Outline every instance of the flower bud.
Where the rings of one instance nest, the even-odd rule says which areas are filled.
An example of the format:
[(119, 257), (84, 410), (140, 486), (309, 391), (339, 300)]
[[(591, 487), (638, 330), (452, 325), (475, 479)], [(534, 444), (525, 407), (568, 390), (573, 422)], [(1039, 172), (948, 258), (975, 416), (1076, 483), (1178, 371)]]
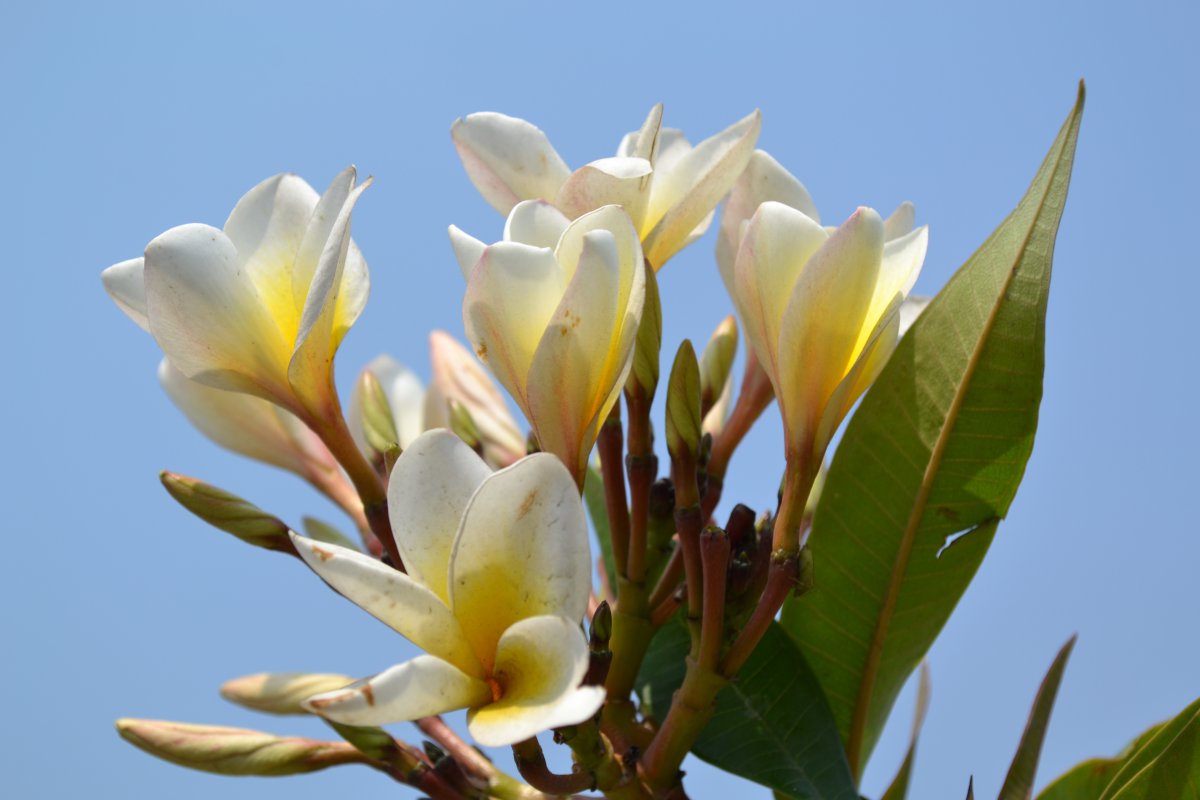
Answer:
[(471, 448), (477, 452), (482, 451), (482, 443), (480, 431), (469, 410), (464, 404), (454, 401), (450, 401), (450, 429)]
[(613, 621), (611, 607), (607, 601), (602, 601), (592, 616), (589, 637), (590, 645), (593, 650), (606, 649), (611, 638)]
[(226, 700), (245, 707), (270, 714), (310, 714), (301, 703), (316, 694), (343, 688), (355, 680), (351, 677), (335, 674), (277, 673), (260, 673), (229, 680), (221, 686), (220, 693)]
[(398, 445), (399, 439), (395, 422), (388, 398), (379, 379), (368, 367), (360, 375), (356, 394), (361, 416), (362, 432), (366, 442), (371, 449), (382, 454)]
[(239, 497), (197, 479), (165, 471), (160, 474), (160, 480), (170, 495), (187, 510), (212, 525), (252, 545), (266, 549), (297, 555), (288, 534), (288, 527), (280, 520)]
[(738, 340), (738, 328), (734, 317), (730, 314), (718, 326), (704, 349), (699, 362), (701, 393), (701, 417), (707, 417), (719, 400), (724, 396), (731, 385), (730, 378)]
[(625, 392), (632, 395), (640, 393), (648, 405), (655, 393), (659, 375), (659, 362), (662, 334), (662, 323), (661, 304), (657, 281), (653, 268), (646, 264), (645, 298), (641, 321), (637, 333), (632, 368), (625, 386)]
[(339, 742), (328, 742), (298, 737), (281, 737), (257, 731), (235, 728), (149, 720), (121, 719), (116, 722), (117, 731), (122, 738), (151, 755), (178, 765), (208, 772), (229, 775), (279, 776), (307, 773), (342, 764), (365, 763), (367, 759), (351, 745)]
[(390, 734), (378, 727), (349, 725), (335, 722), (326, 718), (325, 722), (358, 751), (371, 760), (390, 764), (406, 760), (404, 751)]
[(700, 446), (701, 432), (700, 405), (701, 400), (699, 369), (691, 342), (685, 339), (678, 349), (669, 379), (667, 400), (666, 431), (668, 449), (672, 459), (694, 461)]
[(310, 516), (304, 516), (301, 521), (306, 537), (325, 543), (333, 544), (352, 549), (360, 549), (357, 544), (330, 524)]

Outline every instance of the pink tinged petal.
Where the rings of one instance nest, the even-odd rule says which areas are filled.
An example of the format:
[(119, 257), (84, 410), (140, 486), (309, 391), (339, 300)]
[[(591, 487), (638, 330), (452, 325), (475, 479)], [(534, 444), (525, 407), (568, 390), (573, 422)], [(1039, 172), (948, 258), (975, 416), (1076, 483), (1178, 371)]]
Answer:
[(560, 461), (549, 453), (537, 453), (485, 479), (469, 503), (451, 555), (450, 588), (452, 608), (474, 650), (486, 668), (492, 668), (501, 636), (515, 622), (532, 616), (555, 615), (577, 622), (585, 613), (590, 586), (590, 556), (585, 515), (575, 482)]
[(570, 173), (568, 168), (540, 129), (523, 120), (492, 112), (481, 112), (456, 121), (451, 128), (452, 139), (471, 181), (489, 203), (501, 213), (507, 215), (520, 200), (534, 199), (553, 200)]
[(171, 363), (188, 377), (210, 386), (246, 392), (285, 402), (291, 397), (285, 374), (291, 348), (275, 319), (263, 304), (232, 242), (222, 231), (203, 224), (189, 224), (168, 230), (149, 243), (145, 252), (145, 282), (148, 317), (151, 331)]
[(915, 206), (909, 201), (903, 201), (884, 221), (884, 235), (887, 242), (905, 235), (912, 231), (915, 221)]
[(468, 729), (474, 739), (484, 746), (498, 747), (516, 743), (548, 729), (585, 722), (597, 713), (606, 698), (602, 687), (579, 687), (588, 665), (588, 650), (578, 623), (558, 616), (538, 616), (518, 621), (505, 631), (498, 644), (493, 677), (504, 693), (497, 701), (473, 709), (468, 715)]
[(503, 236), (504, 240), (519, 242), (537, 247), (554, 248), (571, 221), (557, 208), (544, 200), (527, 200), (517, 204), (507, 217)]
[(158, 380), (172, 401), (198, 431), (220, 446), (246, 457), (287, 470), (305, 478), (311, 477), (315, 468), (333, 468), (333, 460), (328, 451), (301, 422), (288, 412), (263, 399), (249, 395), (210, 387), (189, 379), (163, 358), (158, 369)]
[(789, 447), (796, 447), (815, 436), (820, 419), (835, 389), (852, 369), (863, 347), (877, 327), (877, 320), (868, 318), (879, 277), (883, 250), (883, 226), (878, 214), (868, 208), (860, 208), (833, 234), (822, 248), (808, 260), (796, 283), (784, 315), (779, 341), (777, 394), (784, 412), (784, 422), (789, 438)]
[(663, 105), (659, 103), (652, 107), (640, 129), (626, 135), (618, 146), (617, 156), (645, 159), (653, 162), (657, 155), (663, 110)]
[(470, 675), (482, 678), (484, 673), (478, 659), (474, 655), (459, 623), (444, 602), (431, 590), (413, 578), (364, 554), (335, 545), (315, 541), (292, 533), (292, 540), (305, 562), (335, 590), (430, 654), (446, 661)]
[(816, 207), (804, 186), (765, 151), (754, 150), (745, 169), (736, 181), (723, 209), (717, 244), (716, 256), (721, 275), (729, 292), (733, 293), (735, 259), (745, 225), (762, 203), (772, 201), (783, 203), (803, 213), (819, 223), (820, 219)]
[(140, 257), (118, 263), (105, 269), (101, 274), (103, 285), (113, 302), (132, 320), (145, 331), (150, 332), (150, 328), (146, 313), (146, 302), (143, 272), (144, 259)]
[[(327, 239), (324, 243), (306, 300), (294, 351), (288, 369), (288, 379), (296, 394), (309, 410), (322, 418), (336, 412), (337, 400), (332, 384), (332, 366), (335, 353), (348, 328), (337, 314), (350, 247), (350, 224), (351, 212), (360, 195), (372, 183), (369, 179), (350, 191), (337, 211)], [(310, 245), (306, 239), (305, 250)]]
[(652, 167), (648, 159), (613, 157), (594, 161), (574, 172), (562, 187), (555, 203), (569, 218), (575, 218), (606, 205), (620, 205), (639, 227), (650, 196)]
[(447, 605), (451, 602), (447, 584), (450, 568), (450, 556), (456, 534), (471, 497), (483, 481), (492, 473), (484, 461), (457, 436), (443, 428), (421, 434), (404, 451), (393, 467), (388, 486), (388, 506), (394, 536), (409, 575), (425, 586)]
[(525, 455), (525, 439), (508, 409), (504, 396), (474, 355), (447, 333), (436, 330), (430, 333), (430, 356), (433, 375), (432, 384), (437, 388), (443, 407), (449, 399), (459, 403), (468, 410), (480, 431), (484, 447), (484, 454), (491, 463), (508, 464)]
[(305, 293), (294, 289), (293, 270), (310, 218), (318, 204), (318, 194), (301, 178), (293, 174), (280, 174), (261, 182), (243, 196), (230, 214), (224, 226), (224, 231), (236, 248), (243, 268), (255, 286), (263, 303), (270, 311), (287, 338), (294, 338), (304, 304)]
[(527, 413), (526, 379), (539, 341), (562, 297), (566, 282), (553, 251), (512, 242), (501, 242), (488, 247), (469, 277), (463, 305), (464, 325), (468, 337), (477, 354)]
[[(379, 355), (364, 368), (377, 379), (388, 401), (399, 440), (398, 444), (402, 449), (423, 432), (424, 428), (425, 391), (417, 375), (387, 355)], [(352, 436), (362, 452), (369, 454), (370, 450), (363, 428), (360, 387), (356, 381), (346, 413), (346, 420)]]
[(316, 695), (304, 702), (305, 708), (327, 719), (343, 724), (372, 726), (412, 720), (463, 708), (477, 707), (491, 700), (491, 690), (486, 682), (466, 674), (447, 662), (430, 655), (421, 655), (407, 662), (394, 666), (375, 676), (344, 688)]
[(816, 222), (802, 212), (778, 202), (768, 201), (760, 206), (746, 227), (735, 263), (735, 287), (733, 298), (749, 343), (777, 391), (779, 387), (778, 349), (780, 332), (784, 314), (796, 283), (809, 260), (827, 241), (829, 235)]
[(482, 256), (486, 246), (483, 242), (467, 234), (454, 225), (450, 225), (448, 229), (449, 236), (456, 259), (465, 278), (469, 279), (471, 272)]
[(758, 137), (761, 125), (761, 115), (757, 111), (724, 131), (702, 142), (668, 168), (656, 164), (649, 205), (641, 228), (647, 258), (657, 269), (678, 251), (732, 186), (746, 166)]

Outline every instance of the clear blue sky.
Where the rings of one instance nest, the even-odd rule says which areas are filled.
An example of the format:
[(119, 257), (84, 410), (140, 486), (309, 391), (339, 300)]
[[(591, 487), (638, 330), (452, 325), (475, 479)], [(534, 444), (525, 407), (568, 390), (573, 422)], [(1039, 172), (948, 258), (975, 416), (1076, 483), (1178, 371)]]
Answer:
[[(5, 722), (0, 730), (4, 783), (18, 797), (318, 798), (335, 791), (385, 797), (388, 781), (358, 767), (278, 781), (219, 778), (163, 765), (119, 741), (110, 724), (123, 715), (320, 732), (313, 721), (261, 718), (221, 702), (215, 689), (226, 678), (267, 669), (373, 673), (411, 654), (400, 639), (328, 592), (293, 561), (243, 547), (177, 510), (155, 479), (161, 467), (205, 477), (295, 521), (303, 513), (334, 514), (290, 477), (220, 451), (189, 428), (155, 384), (156, 346), (103, 295), (98, 273), (176, 223), (220, 223), (243, 191), (276, 171), (297, 171), (319, 188), (351, 161), (378, 180), (355, 211), (355, 235), (372, 267), (373, 297), (338, 358), (341, 384), (381, 350), (427, 372), (426, 331), (439, 326), (461, 335), (461, 278), (445, 237), (449, 222), (486, 239), (498, 238), (502, 222), (468, 184), (448, 139), (451, 121), (474, 110), (499, 110), (538, 122), (572, 166), (607, 154), (661, 100), (669, 123), (700, 139), (758, 107), (764, 111), (762, 145), (805, 182), (828, 220), (842, 219), (859, 203), (887, 210), (911, 198), (932, 240), (919, 290), (932, 294), (1016, 203), (1086, 76), (1090, 90), (1070, 199), (1059, 238), (1048, 320), (1046, 391), (1038, 440), (1024, 485), (978, 577), (930, 655), (935, 693), (916, 767), (914, 797), (961, 797), (970, 773), (982, 798), (996, 793), (1039, 679), (1061, 642), (1080, 632), (1047, 742), (1038, 785), (1084, 757), (1115, 752), (1134, 734), (1200, 696), (1197, 488), (1195, 298), (1200, 295), (1195, 227), (1200, 211), (1197, 4), (998, 3), (878, 4), (725, 3), (465, 4), (218, 2), (202, 4), (5, 4), (0, 12), (0, 157), (8, 188), (0, 198), (12, 285), (1, 323), (9, 357), (2, 396), (5, 559), (0, 605)], [(703, 339), (730, 307), (717, 279), (711, 234), (671, 262), (662, 275), (669, 341)], [(771, 501), (779, 468), (778, 429), (767, 425), (735, 460), (728, 496), (761, 506)], [(912, 692), (905, 693), (867, 774), (866, 791), (877, 796), (901, 760)], [(696, 797), (732, 797), (730, 782), (692, 781)]]

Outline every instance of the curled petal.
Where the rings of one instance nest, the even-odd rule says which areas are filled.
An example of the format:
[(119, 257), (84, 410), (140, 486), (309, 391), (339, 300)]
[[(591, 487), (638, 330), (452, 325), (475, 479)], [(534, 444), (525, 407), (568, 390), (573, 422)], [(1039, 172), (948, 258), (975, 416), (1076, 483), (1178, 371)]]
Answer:
[(424, 585), (448, 606), (451, 601), (447, 583), (450, 567), (450, 556), (461, 520), (472, 496), (491, 471), (478, 455), (459, 438), (447, 430), (439, 429), (421, 434), (406, 448), (394, 466), (389, 480), (388, 495), (389, 514), (396, 542), (410, 576)]
[(576, 483), (558, 458), (544, 452), (528, 457), (486, 479), (471, 498), (451, 554), (450, 584), (451, 606), (479, 658), (490, 668), (502, 633), (514, 623), (531, 616), (553, 615), (579, 621), (586, 609), (590, 580), (590, 555), (585, 517)]
[(568, 168), (540, 129), (523, 120), (492, 112), (481, 112), (456, 121), (451, 128), (452, 139), (471, 181), (489, 203), (505, 216), (521, 200), (536, 199), (553, 200), (570, 173)]
[(103, 284), (110, 297), (118, 307), (143, 330), (150, 332), (150, 326), (147, 318), (145, 290), (143, 271), (144, 259), (140, 257), (121, 262), (105, 269), (101, 274)]
[(685, 241), (713, 210), (744, 170), (756, 143), (761, 125), (761, 115), (757, 111), (703, 142), (671, 164), (656, 163), (650, 200), (642, 226), (643, 241), (647, 259), (658, 269), (682, 247)]
[(504, 240), (519, 242), (537, 247), (554, 248), (558, 243), (559, 239), (571, 221), (557, 208), (544, 200), (527, 200), (517, 204), (507, 217), (504, 232)]
[(449, 236), (456, 259), (465, 278), (469, 279), (471, 272), (482, 256), (486, 246), (483, 242), (467, 234), (456, 226), (450, 225), (448, 229)]
[(256, 286), (242, 267), (240, 256), (230, 239), (221, 231), (206, 225), (191, 224), (172, 228), (150, 242), (145, 251), (145, 290), (151, 331), (173, 365), (190, 378), (215, 387), (248, 392), (270, 399), (290, 397), (285, 375), (291, 347), (271, 313), (261, 302)]
[(640, 129), (624, 136), (617, 150), (617, 156), (645, 159), (653, 163), (657, 157), (659, 146), (659, 139), (663, 110), (662, 102), (652, 107)]
[(309, 698), (303, 705), (310, 711), (341, 724), (373, 726), (412, 720), (457, 709), (477, 707), (491, 700), (491, 691), (487, 683), (464, 673), (453, 665), (431, 655), (421, 655), (407, 662), (394, 666), (371, 678)]
[(806, 188), (764, 150), (754, 150), (745, 169), (737, 180), (724, 206), (717, 243), (716, 256), (721, 276), (730, 294), (734, 293), (734, 270), (737, 251), (746, 222), (752, 217), (762, 203), (773, 201), (792, 207), (819, 223), (819, 214)]
[(440, 598), (429, 589), (409, 576), (366, 555), (332, 544), (320, 543), (293, 533), (292, 540), (305, 562), (335, 590), (427, 652), (444, 660), (471, 676), (482, 677), (484, 673), (478, 659), (473, 654), (459, 622)]
[(473, 709), (468, 715), (468, 728), (473, 738), (485, 746), (504, 746), (526, 739), (548, 729), (582, 722), (593, 716), (604, 702), (605, 694), (601, 687), (579, 687), (587, 668), (588, 650), (578, 624), (569, 619), (553, 616), (537, 616), (518, 621), (505, 631), (498, 644), (493, 676), (504, 692), (497, 701)]
[(915, 220), (915, 206), (909, 201), (903, 201), (884, 221), (884, 230), (885, 240), (890, 241), (905, 235), (912, 231)]
[(556, 203), (568, 217), (575, 218), (606, 205), (620, 205), (634, 222), (635, 226), (640, 226), (650, 196), (651, 176), (653, 170), (649, 161), (641, 158), (612, 157), (595, 161), (574, 172), (560, 190)]

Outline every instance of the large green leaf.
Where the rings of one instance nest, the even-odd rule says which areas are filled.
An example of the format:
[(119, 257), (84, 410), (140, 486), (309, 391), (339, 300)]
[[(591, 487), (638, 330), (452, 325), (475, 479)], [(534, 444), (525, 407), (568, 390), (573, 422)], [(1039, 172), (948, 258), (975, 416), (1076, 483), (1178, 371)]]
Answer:
[(1075, 643), (1073, 636), (1060, 650), (1039, 687), (1027, 724), (997, 800), (1030, 800), (1045, 734), (1067, 661)]
[(1078, 100), (1021, 203), (947, 284), (907, 333), (849, 424), (831, 466), (810, 538), (816, 574), (815, 590), (785, 605), (783, 625), (800, 645), (828, 697), (854, 771), (860, 774), (905, 680), (921, 660), (971, 580), (1015, 494), (1032, 448), (1042, 390), (1045, 315), (1053, 246), (1066, 195), (1083, 104), (1082, 84)]
[[(717, 767), (773, 789), (797, 800), (859, 800), (832, 716), (816, 679), (795, 645), (776, 623), (772, 625), (735, 680), (718, 695), (716, 711), (693, 748), (693, 754)], [(678, 618), (668, 624), (656, 635), (639, 675), (638, 687), (645, 711), (662, 720), (675, 691), (682, 682), (691, 639), (686, 626)]]
[(1158, 798), (1170, 798), (1174, 800), (1197, 800), (1200, 796), (1200, 700), (1196, 700), (1172, 720), (1150, 728), (1124, 750), (1122, 754), (1113, 759), (1092, 759), (1078, 765), (1060, 777), (1038, 795), (1038, 800), (1154, 800)]

